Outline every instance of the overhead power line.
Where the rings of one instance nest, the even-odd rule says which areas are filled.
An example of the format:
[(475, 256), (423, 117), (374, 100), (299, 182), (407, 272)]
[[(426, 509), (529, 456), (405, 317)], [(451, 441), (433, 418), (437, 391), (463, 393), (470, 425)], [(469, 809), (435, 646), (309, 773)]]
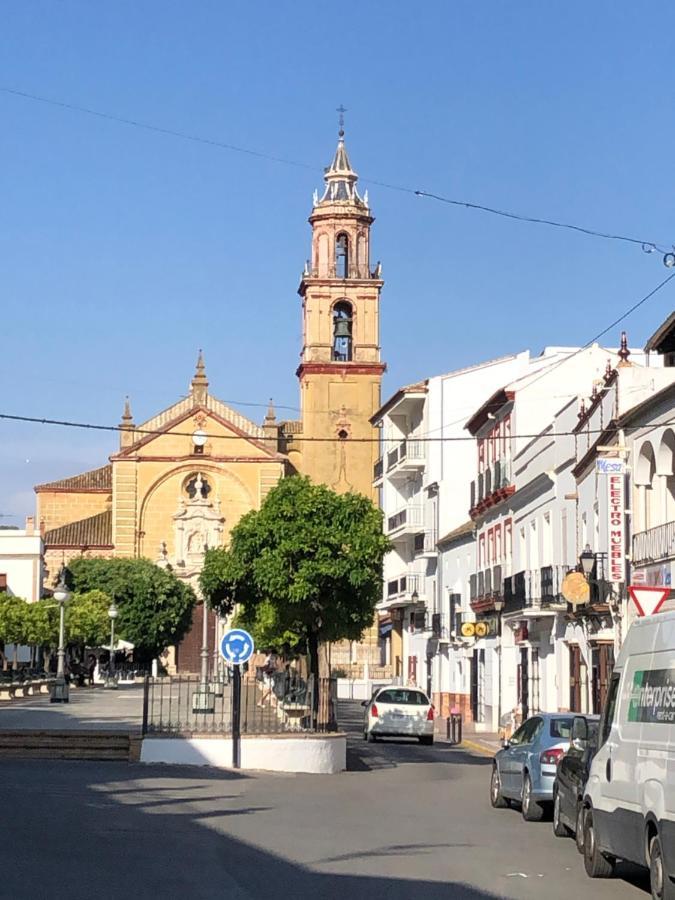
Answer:
[[(110, 432), (125, 433), (127, 429), (120, 425), (109, 425), (12, 414), (0, 413), (0, 420)], [(289, 442), (341, 444), (351, 443), (380, 444), (384, 441), (379, 437), (310, 437), (290, 434), (284, 436)], [(510, 439), (554, 438), (579, 435), (602, 434), (606, 432), (607, 428), (584, 429), (583, 432), (571, 430), (567, 431), (513, 434)], [(476, 437), (469, 435), (421, 437), (414, 439), (420, 443), (443, 443), (475, 441)], [(169, 433), (173, 436), (193, 437), (194, 432), (136, 428), (132, 428), (128, 430), (136, 435), (151, 436), (161, 436)], [(269, 439), (252, 435), (226, 434), (206, 434), (207, 440), (265, 441)], [(624, 427), (624, 430), (637, 430), (653, 424), (653, 428), (675, 424), (675, 419), (657, 423), (642, 423)]]
[[(110, 113), (84, 106), (0, 85), (0, 92), (27, 100), (41, 103), (155, 133), (246, 155), (297, 168), (323, 173), (323, 167), (231, 143)], [(664, 248), (656, 241), (591, 228), (573, 223), (559, 221), (552, 218), (528, 215), (492, 206), (444, 196), (438, 193), (375, 179), (366, 175), (360, 177), (363, 181), (377, 186), (458, 207), (475, 210), (500, 217), (532, 224), (544, 225), (572, 231), (600, 239), (623, 242), (641, 246), (644, 251), (650, 253), (656, 250), (670, 257), (672, 248)]]

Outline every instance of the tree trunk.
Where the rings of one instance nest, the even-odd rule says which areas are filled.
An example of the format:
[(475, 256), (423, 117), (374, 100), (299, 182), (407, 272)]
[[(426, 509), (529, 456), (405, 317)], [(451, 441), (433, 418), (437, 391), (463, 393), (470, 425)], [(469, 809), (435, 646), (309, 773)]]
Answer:
[(319, 705), (319, 638), (317, 629), (313, 628), (308, 632), (307, 642), (309, 669), (309, 678), (313, 678), (312, 705), (311, 715), (312, 723), (312, 727), (316, 729)]
[(13, 656), (13, 668), (15, 671), (18, 667), (18, 645), (15, 641), (14, 645)]

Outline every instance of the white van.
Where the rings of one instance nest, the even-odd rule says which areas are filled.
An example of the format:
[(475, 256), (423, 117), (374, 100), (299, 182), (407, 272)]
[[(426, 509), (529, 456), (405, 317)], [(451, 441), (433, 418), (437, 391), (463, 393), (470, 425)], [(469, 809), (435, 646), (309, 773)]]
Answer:
[(584, 842), (584, 860), (587, 873), (592, 877), (610, 877), (613, 873), (615, 861), (619, 859), (649, 867), (652, 895), (655, 900), (675, 900), (675, 611), (637, 619), (629, 629), (612, 677), (601, 718), (598, 740), (599, 748), (591, 766), (585, 797)]

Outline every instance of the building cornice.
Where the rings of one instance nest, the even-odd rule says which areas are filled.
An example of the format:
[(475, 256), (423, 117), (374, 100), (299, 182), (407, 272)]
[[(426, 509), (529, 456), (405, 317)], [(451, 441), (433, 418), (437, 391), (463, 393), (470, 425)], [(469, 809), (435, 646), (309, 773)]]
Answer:
[(296, 372), (297, 377), (302, 381), (305, 376), (310, 375), (321, 375), (330, 374), (345, 377), (351, 375), (382, 375), (386, 370), (386, 363), (347, 363), (325, 362), (305, 362), (300, 364)]

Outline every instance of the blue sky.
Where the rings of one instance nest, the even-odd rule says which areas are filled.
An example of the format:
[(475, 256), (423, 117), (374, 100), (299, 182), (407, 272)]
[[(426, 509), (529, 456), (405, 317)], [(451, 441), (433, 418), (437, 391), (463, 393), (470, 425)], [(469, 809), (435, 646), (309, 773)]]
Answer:
[[(634, 247), (491, 217), (365, 183), (373, 179), (671, 244), (675, 241), (673, 169), (675, 130), (670, 100), (675, 41), (675, 8), (669, 3), (638, 4), (580, 0), (374, 2), (342, 5), (320, 1), (121, 0), (108, 4), (72, 0), (7, 0), (1, 9), (0, 85), (305, 162), (317, 170), (295, 167), (164, 136), (0, 93), (0, 277), (2, 334), (0, 411), (116, 424), (127, 392), (138, 421), (185, 394), (199, 347), (203, 347), (212, 390), (224, 400), (297, 406), (296, 368), (300, 346), (299, 276), (309, 251), (311, 194), (334, 150), (337, 105), (346, 105), (348, 149), (375, 211), (373, 258), (383, 263), (382, 348), (388, 367), (384, 396), (402, 383), (523, 348), (584, 343), (665, 277), (660, 258)], [(32, 484), (104, 463), (116, 436), (0, 422), (0, 513), (22, 516), (33, 510)], [(626, 322), (631, 345), (640, 345), (674, 306), (675, 286), (669, 286)], [(241, 405), (241, 411), (260, 419), (264, 410)]]

